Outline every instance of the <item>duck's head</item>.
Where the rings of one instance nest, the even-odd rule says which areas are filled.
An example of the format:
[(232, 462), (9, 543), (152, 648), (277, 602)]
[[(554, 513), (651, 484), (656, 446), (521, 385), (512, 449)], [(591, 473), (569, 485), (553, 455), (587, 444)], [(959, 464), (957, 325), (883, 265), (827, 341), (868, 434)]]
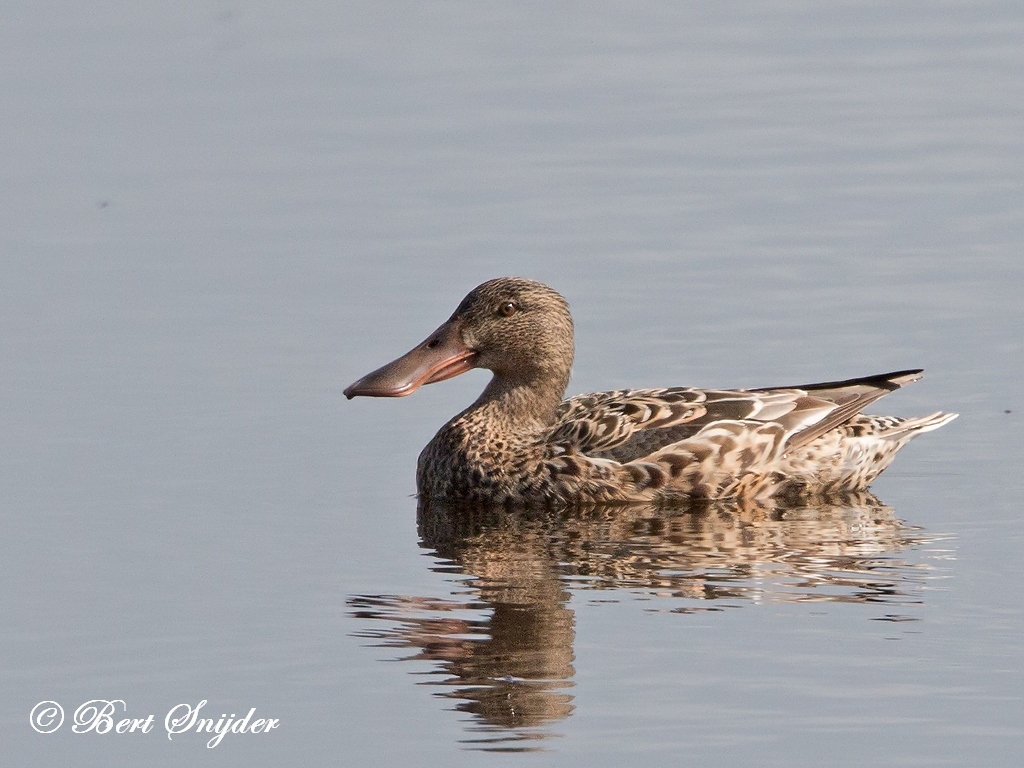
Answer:
[(411, 394), (422, 385), (446, 380), (474, 368), (490, 369), (502, 383), (557, 391), (559, 397), (567, 385), (574, 354), (573, 326), (567, 302), (561, 295), (541, 283), (521, 278), (505, 277), (487, 281), (471, 291), (448, 320), (410, 352), (355, 382), (344, 391), (345, 396), (399, 397)]

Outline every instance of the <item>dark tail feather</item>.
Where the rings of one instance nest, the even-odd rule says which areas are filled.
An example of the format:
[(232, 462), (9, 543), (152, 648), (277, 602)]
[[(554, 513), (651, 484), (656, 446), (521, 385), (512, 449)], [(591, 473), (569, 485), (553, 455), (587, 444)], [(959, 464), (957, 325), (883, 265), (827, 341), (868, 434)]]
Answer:
[(855, 378), (839, 381), (781, 387), (769, 387), (759, 388), (751, 391), (768, 391), (778, 389), (800, 389), (810, 392), (814, 392), (821, 397), (826, 390), (850, 390), (861, 385), (870, 389), (882, 389), (887, 392), (893, 391), (923, 378), (923, 369), (909, 369), (899, 371)]

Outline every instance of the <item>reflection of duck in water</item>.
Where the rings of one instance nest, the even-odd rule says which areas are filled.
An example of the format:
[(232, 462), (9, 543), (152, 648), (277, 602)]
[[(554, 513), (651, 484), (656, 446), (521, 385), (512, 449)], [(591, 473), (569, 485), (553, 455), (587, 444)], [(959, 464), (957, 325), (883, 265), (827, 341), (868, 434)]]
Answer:
[(502, 594), (531, 594), (523, 584), (535, 585), (540, 574), (572, 579), (573, 586), (589, 589), (635, 588), (677, 597), (711, 600), (725, 597), (755, 599), (761, 602), (819, 600), (845, 602), (916, 602), (918, 568), (891, 558), (892, 554), (925, 540), (918, 530), (905, 526), (890, 508), (868, 492), (850, 494), (840, 503), (787, 506), (708, 502), (686, 509), (637, 504), (620, 506), (596, 505), (574, 508), (571, 514), (485, 508), (472, 509), (438, 502), (421, 502), (418, 517), (422, 543), (487, 583), (503, 583)]
[(956, 415), (939, 413), (911, 419), (862, 415), (861, 410), (882, 396), (920, 378), (920, 369), (807, 386), (722, 391), (681, 388), (618, 391), (581, 395), (562, 402), (574, 355), (573, 326), (566, 301), (546, 285), (518, 278), (500, 278), (486, 282), (469, 293), (450, 319), (411, 352), (354, 383), (345, 392), (346, 396), (405, 396), (424, 384), (445, 380), (476, 367), (490, 369), (495, 375), (476, 402), (445, 425), (421, 453), (417, 477), (420, 496), (504, 503), (562, 505), (592, 502), (660, 502), (691, 498), (715, 499), (824, 496), (866, 488), (911, 438), (949, 423)]
[(422, 500), (417, 518), (421, 542), (441, 559), (434, 569), (446, 574), (464, 574), (472, 579), (458, 584), (450, 598), (362, 595), (349, 598), (350, 611), (364, 623), (360, 635), (378, 640), (386, 647), (419, 649), (411, 658), (437, 665), (432, 679), (471, 716), (478, 748), (533, 749), (551, 724), (570, 716), (574, 708), (571, 693), (576, 634), (572, 592), (614, 599), (624, 590), (641, 595), (648, 610), (690, 613), (760, 603), (813, 601), (866, 604), (874, 619), (901, 620), (922, 598), (928, 566), (896, 553), (927, 540), (919, 531), (904, 526), (889, 508), (868, 493), (850, 495), (843, 503), (789, 507), (712, 503), (685, 510), (643, 505), (577, 507), (570, 513), (459, 506)]

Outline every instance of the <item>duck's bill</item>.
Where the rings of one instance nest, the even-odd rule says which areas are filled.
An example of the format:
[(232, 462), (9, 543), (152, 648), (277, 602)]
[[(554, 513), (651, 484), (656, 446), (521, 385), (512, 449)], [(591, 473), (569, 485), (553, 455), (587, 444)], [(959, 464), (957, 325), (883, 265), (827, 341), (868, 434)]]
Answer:
[(405, 355), (363, 377), (344, 390), (345, 396), (349, 399), (357, 396), (380, 397), (402, 397), (413, 393), (421, 386), (446, 380), (471, 370), (478, 354), (463, 343), (458, 324), (450, 321), (441, 326), (423, 342)]

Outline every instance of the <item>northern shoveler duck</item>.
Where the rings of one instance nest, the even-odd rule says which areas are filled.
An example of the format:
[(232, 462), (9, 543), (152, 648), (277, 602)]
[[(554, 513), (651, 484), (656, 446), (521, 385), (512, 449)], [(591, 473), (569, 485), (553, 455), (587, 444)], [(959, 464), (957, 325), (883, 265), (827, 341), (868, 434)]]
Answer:
[(420, 497), (487, 503), (560, 506), (599, 502), (668, 502), (689, 499), (746, 499), (827, 496), (865, 489), (889, 464), (898, 450), (919, 434), (942, 427), (957, 415), (942, 413), (911, 419), (862, 415), (861, 410), (884, 395), (920, 378), (922, 370), (908, 370), (829, 383), (743, 390), (712, 390), (680, 387), (613, 391), (580, 395), (563, 401), (574, 356), (573, 324), (566, 299), (550, 288), (532, 280), (508, 277), (489, 280), (471, 291), (444, 324), (407, 354), (358, 380), (345, 390), (345, 396), (402, 397), (424, 385), (442, 381), (479, 367), (495, 374), (476, 402), (443, 426), (418, 457), (417, 484)]

